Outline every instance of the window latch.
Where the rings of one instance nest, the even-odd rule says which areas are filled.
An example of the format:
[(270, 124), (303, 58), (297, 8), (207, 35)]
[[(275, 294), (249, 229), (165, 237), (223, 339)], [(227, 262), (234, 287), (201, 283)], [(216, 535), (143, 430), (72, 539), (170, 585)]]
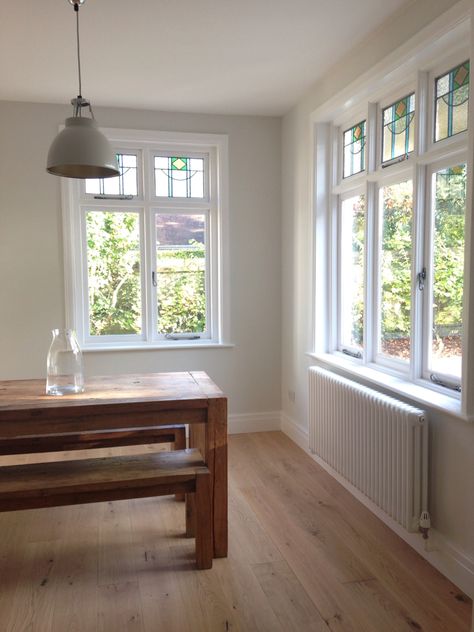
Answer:
[(427, 268), (423, 267), (422, 271), (418, 273), (417, 277), (418, 281), (418, 289), (420, 290), (424, 290), (424, 288), (426, 277), (426, 269)]
[(461, 392), (461, 385), (457, 382), (441, 378), (435, 374), (431, 374), (430, 379), (433, 383), (455, 391)]
[(158, 287), (157, 286), (156, 272), (152, 271), (152, 284), (154, 287)]
[(359, 359), (362, 359), (362, 353), (359, 351), (354, 351), (344, 348), (342, 349), (342, 353), (351, 357)]

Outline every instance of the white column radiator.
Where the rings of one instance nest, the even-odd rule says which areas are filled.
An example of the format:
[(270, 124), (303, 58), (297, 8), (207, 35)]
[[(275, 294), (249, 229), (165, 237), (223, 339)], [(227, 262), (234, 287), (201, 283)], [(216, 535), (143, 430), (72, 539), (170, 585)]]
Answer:
[(428, 430), (425, 412), (318, 367), (310, 367), (309, 372), (309, 432), (310, 450), (359, 490), (388, 515), (409, 531), (416, 531), (420, 525), (429, 528), (429, 516), (427, 511), (428, 457)]

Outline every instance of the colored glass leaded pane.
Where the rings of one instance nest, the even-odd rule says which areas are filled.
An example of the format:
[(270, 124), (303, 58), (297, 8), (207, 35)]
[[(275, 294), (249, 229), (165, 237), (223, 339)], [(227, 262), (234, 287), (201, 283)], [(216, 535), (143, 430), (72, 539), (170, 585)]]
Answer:
[(384, 163), (412, 152), (414, 148), (414, 127), (413, 123), (415, 114), (415, 94), (413, 93), (392, 104), (383, 110), (382, 162)]
[(358, 123), (343, 133), (343, 177), (345, 178), (365, 170), (365, 162), (366, 122), (365, 120)]
[(469, 81), (470, 71), (470, 62), (466, 61), (442, 76), (435, 79), (435, 142), (442, 140), (467, 130), (468, 120)]
[(179, 157), (173, 156), (155, 156), (154, 162), (155, 182), (155, 193), (157, 197), (180, 198), (204, 198), (204, 158)]
[(116, 155), (119, 168), (119, 175), (115, 177), (103, 179), (87, 179), (85, 185), (86, 194), (106, 196), (108, 195), (115, 196), (131, 196), (136, 197), (138, 194), (138, 177), (137, 154), (123, 154), (119, 153)]

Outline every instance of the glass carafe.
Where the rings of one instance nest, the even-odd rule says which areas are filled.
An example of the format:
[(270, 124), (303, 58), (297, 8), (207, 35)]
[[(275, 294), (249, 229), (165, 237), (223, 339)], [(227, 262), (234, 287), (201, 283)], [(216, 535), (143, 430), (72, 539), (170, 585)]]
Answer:
[(47, 357), (47, 373), (46, 394), (51, 395), (60, 396), (70, 394), (79, 393), (84, 391), (84, 380), (82, 354), (74, 330), (68, 329), (54, 329), (52, 332), (53, 339)]

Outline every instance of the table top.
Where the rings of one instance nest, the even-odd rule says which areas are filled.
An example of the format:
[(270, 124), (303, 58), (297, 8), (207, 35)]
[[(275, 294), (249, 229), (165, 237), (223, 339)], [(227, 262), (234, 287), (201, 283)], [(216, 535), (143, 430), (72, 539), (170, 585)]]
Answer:
[(45, 395), (45, 379), (0, 381), (0, 420), (14, 414), (21, 416), (21, 411), (31, 416), (35, 410), (39, 413), (59, 409), (63, 412), (67, 410), (79, 411), (86, 408), (89, 413), (99, 410), (103, 412), (105, 407), (109, 413), (118, 406), (122, 407), (129, 404), (135, 407), (151, 403), (156, 407), (179, 407), (186, 408), (205, 407), (209, 399), (224, 397), (223, 393), (204, 372), (180, 372), (112, 375), (92, 377), (86, 380), (84, 393), (59, 396)]

